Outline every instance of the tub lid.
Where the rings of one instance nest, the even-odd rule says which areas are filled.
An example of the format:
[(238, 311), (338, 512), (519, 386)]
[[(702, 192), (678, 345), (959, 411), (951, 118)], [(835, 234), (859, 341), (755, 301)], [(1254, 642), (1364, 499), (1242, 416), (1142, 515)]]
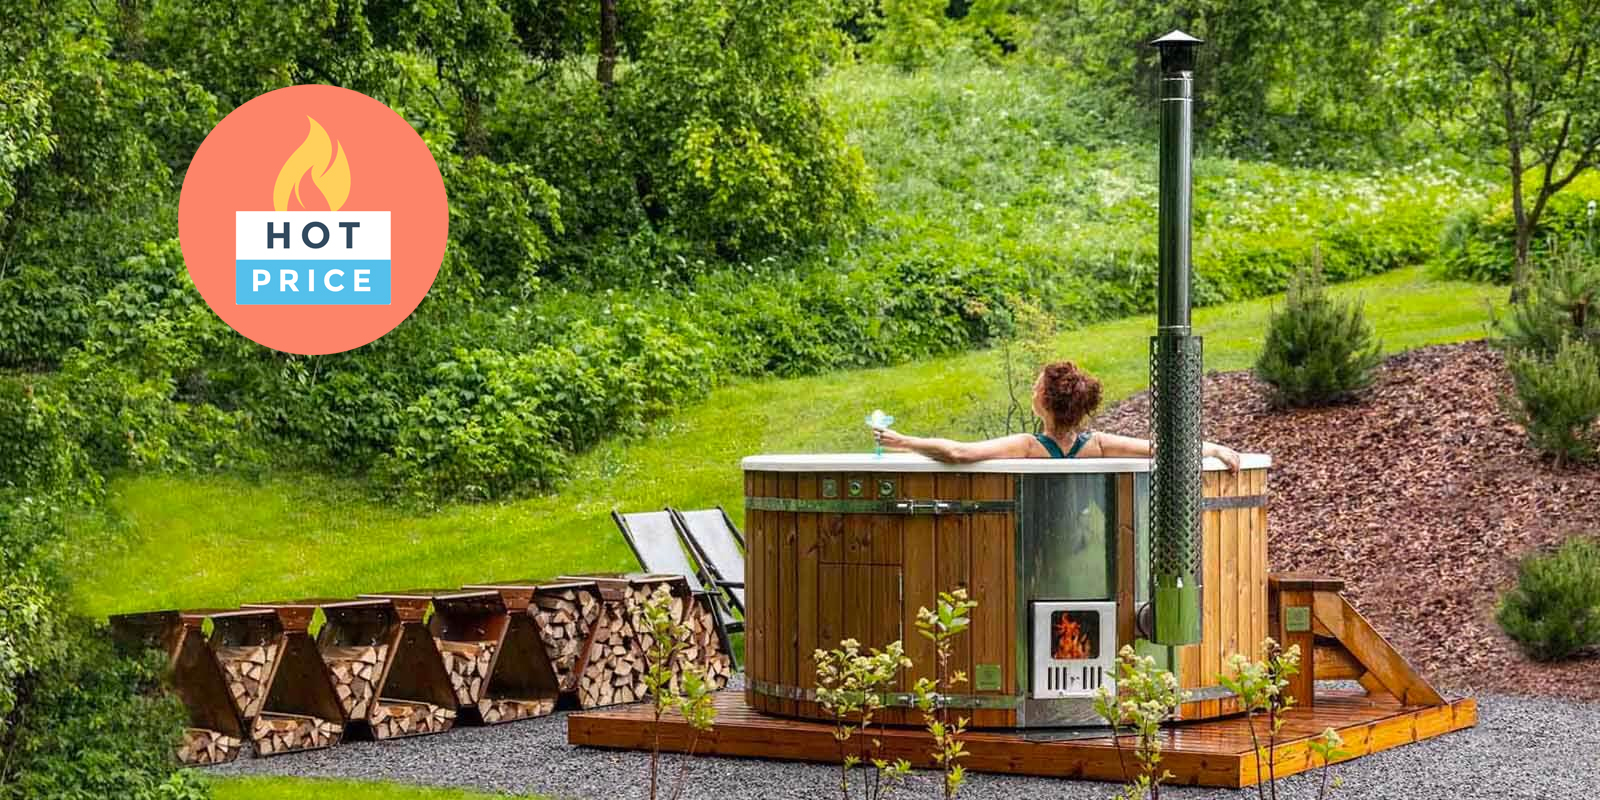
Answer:
[[(750, 456), (741, 460), (743, 470), (793, 472), (936, 472), (975, 473), (1103, 473), (1149, 472), (1150, 458), (999, 459), (960, 464), (948, 464), (912, 453), (885, 453), (880, 457), (870, 453), (774, 454)], [(1272, 462), (1269, 454), (1241, 453), (1241, 469), (1258, 469), (1270, 467)], [(1216, 458), (1205, 458), (1206, 471), (1224, 471), (1225, 465)]]

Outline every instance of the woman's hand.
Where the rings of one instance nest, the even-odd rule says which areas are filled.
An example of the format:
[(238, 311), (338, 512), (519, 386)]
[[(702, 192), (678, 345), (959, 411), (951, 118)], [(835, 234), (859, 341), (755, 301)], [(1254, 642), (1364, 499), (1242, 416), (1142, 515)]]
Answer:
[(1240, 468), (1240, 457), (1237, 452), (1225, 446), (1212, 443), (1206, 443), (1203, 454), (1205, 456), (1217, 458), (1225, 464), (1230, 472), (1237, 473)]
[(911, 437), (907, 437), (889, 428), (873, 428), (874, 441), (887, 448), (904, 450), (911, 449)]

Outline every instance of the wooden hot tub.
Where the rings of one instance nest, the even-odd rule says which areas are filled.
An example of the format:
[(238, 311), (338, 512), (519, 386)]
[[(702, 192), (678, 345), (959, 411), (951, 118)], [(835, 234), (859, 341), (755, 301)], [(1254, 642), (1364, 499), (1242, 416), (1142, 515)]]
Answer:
[[(901, 639), (915, 666), (904, 672), (880, 719), (889, 724), (921, 722), (905, 695), (918, 676), (932, 676), (933, 648), (913, 627), (919, 607), (934, 607), (938, 592), (964, 587), (978, 603), (968, 635), (957, 640), (953, 666), (970, 677), (951, 704), (970, 709), (975, 727), (1039, 727), (1093, 724), (1092, 689), (1114, 674), (1107, 668), (1117, 649), (1130, 642), (1171, 666), (1196, 699), (1183, 707), (1183, 718), (1209, 718), (1237, 710), (1216, 682), (1226, 656), (1237, 651), (1259, 658), (1259, 642), (1267, 635), (1266, 480), (1270, 457), (1250, 453), (1237, 476), (1207, 458), (1202, 557), (1203, 640), (1171, 650), (1142, 641), (1135, 613), (1148, 599), (1148, 459), (1001, 460), (951, 466), (908, 455), (769, 455), (744, 458), (747, 538), (747, 701), (759, 711), (802, 718), (829, 719), (815, 701), (814, 652), (853, 637), (866, 649)], [(1049, 633), (1070, 616), (1077, 621), (1073, 648), (1055, 644)], [(1058, 648), (1088, 660), (1035, 663)]]

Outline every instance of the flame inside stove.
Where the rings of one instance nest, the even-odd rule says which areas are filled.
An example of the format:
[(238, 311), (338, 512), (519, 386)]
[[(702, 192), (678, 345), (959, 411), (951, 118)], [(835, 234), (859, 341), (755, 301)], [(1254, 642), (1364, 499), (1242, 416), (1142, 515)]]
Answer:
[(1057, 615), (1054, 626), (1054, 643), (1052, 657), (1059, 660), (1075, 660), (1093, 658), (1093, 643), (1090, 637), (1084, 633), (1079, 623), (1067, 614), (1063, 613)]

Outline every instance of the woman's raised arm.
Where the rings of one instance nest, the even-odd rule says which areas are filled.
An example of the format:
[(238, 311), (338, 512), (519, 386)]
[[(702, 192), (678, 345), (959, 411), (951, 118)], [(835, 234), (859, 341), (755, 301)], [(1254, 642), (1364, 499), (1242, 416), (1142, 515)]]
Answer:
[[(1150, 440), (1107, 433), (1096, 432), (1082, 455), (1104, 457), (1149, 457), (1153, 454)], [(1228, 447), (1210, 442), (1203, 442), (1203, 456), (1219, 458), (1231, 471), (1239, 470), (1240, 458), (1238, 453)]]
[(874, 429), (875, 438), (885, 447), (912, 451), (936, 460), (949, 463), (963, 463), (1002, 458), (1027, 458), (1035, 439), (1028, 434), (1016, 434), (970, 443), (947, 439), (906, 436), (889, 429)]

